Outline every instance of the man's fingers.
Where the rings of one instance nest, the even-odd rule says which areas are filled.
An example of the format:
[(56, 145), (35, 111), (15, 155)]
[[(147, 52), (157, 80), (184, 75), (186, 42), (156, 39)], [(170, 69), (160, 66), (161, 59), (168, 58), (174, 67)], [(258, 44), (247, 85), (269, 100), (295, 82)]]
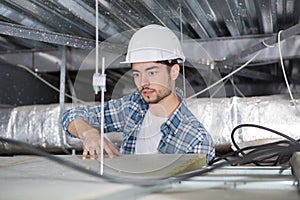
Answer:
[(100, 161), (101, 156), (101, 152), (100, 148), (97, 148), (96, 153), (98, 161), (99, 159)]
[(114, 145), (110, 145), (111, 147), (111, 149), (114, 155), (119, 156), (123, 155), (119, 152), (119, 151)]
[(85, 147), (82, 155), (82, 159), (85, 160), (87, 156), (88, 152), (88, 151)]
[(120, 156), (122, 156), (121, 152), (117, 149), (115, 147), (114, 150), (113, 150), (115, 155)]
[(110, 148), (108, 144), (107, 146), (106, 142), (104, 145), (104, 149), (108, 155), (110, 157), (108, 158), (113, 158), (114, 157), (114, 153), (113, 152)]
[(95, 160), (94, 151), (95, 150), (91, 150), (90, 152), (89, 150), (90, 158), (91, 160)]
[(109, 155), (113, 155), (108, 157), (112, 158), (114, 155), (119, 156), (123, 155), (119, 152), (119, 151), (111, 141), (105, 138), (105, 140), (104, 144), (108, 145), (107, 146), (107, 149), (109, 149), (111, 153), (110, 154), (106, 151), (108, 154)]
[(116, 154), (116, 156), (120, 156), (122, 155), (119, 151), (112, 143), (109, 142), (104, 144), (104, 148), (109, 157), (109, 158), (113, 158)]
[[(93, 139), (91, 143), (91, 140), (87, 140), (85, 141), (85, 145), (83, 146), (83, 150), (82, 159), (84, 160), (89, 156), (91, 160), (99, 159), (100, 161), (101, 157), (100, 144), (99, 145), (98, 141), (101, 142), (96, 138), (91, 138)], [(120, 156), (122, 155), (116, 147), (109, 141), (105, 138), (104, 137), (104, 141), (103, 148), (106, 153), (107, 153), (109, 158), (113, 158), (116, 154), (116, 156)]]
[(88, 157), (88, 153), (91, 160), (95, 160), (95, 152), (96, 150), (96, 154), (99, 158), (100, 156), (100, 149), (94, 150), (90, 150), (84, 147), (84, 150), (82, 155), (82, 159), (84, 160)]

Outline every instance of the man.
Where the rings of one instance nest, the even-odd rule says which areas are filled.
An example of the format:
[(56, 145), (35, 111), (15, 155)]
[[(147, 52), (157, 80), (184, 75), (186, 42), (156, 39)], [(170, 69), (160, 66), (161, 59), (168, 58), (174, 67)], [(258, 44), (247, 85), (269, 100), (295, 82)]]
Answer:
[[(104, 149), (110, 158), (124, 154), (163, 153), (177, 153), (184, 154), (188, 153), (207, 154), (207, 163), (213, 159), (215, 152), (214, 145), (212, 139), (203, 126), (189, 110), (182, 98), (182, 93), (179, 89), (175, 87), (175, 81), (179, 75), (180, 67), (178, 63), (183, 62), (185, 58), (179, 41), (175, 34), (170, 30), (164, 27), (157, 25), (149, 25), (135, 32), (129, 43), (125, 63), (131, 64), (134, 80), (137, 87), (137, 91), (131, 95), (115, 100), (111, 100), (105, 103), (104, 110), (105, 132), (123, 132), (123, 137), (120, 152), (113, 144), (104, 138)], [(83, 142), (83, 153), (82, 158), (86, 159), (89, 153), (90, 159), (94, 159), (100, 156), (100, 135), (98, 130), (100, 126), (100, 106), (81, 106), (69, 110), (64, 113), (62, 125), (65, 131), (71, 135), (80, 138)]]

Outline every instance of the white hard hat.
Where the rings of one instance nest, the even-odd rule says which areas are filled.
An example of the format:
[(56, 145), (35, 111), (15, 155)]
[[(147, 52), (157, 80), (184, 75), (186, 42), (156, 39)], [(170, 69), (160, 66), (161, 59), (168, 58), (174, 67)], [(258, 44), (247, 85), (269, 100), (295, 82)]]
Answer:
[(169, 29), (159, 25), (154, 24), (143, 27), (136, 32), (134, 34), (130, 40), (127, 51), (126, 59), (123, 63), (151, 62), (167, 60), (171, 60), (178, 59), (184, 62), (185, 58), (180, 43), (176, 35)]

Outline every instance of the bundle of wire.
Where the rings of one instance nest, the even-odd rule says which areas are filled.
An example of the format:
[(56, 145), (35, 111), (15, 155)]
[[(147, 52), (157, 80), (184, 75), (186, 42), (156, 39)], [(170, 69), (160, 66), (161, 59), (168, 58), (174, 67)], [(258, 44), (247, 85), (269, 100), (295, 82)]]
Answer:
[[(232, 166), (249, 164), (262, 165), (266, 165), (271, 166), (285, 164), (295, 152), (300, 152), (300, 140), (296, 140), (282, 133), (263, 126), (252, 124), (241, 124), (234, 128), (231, 134), (232, 143), (237, 150), (221, 156), (216, 157), (208, 166), (199, 169), (175, 176), (158, 179), (144, 180), (132, 178), (123, 178), (105, 174), (101, 175), (71, 162), (36, 148), (29, 144), (11, 139), (0, 137), (0, 141), (15, 145), (29, 151), (34, 154), (45, 157), (50, 160), (70, 168), (92, 176), (107, 180), (111, 182), (132, 184), (142, 186), (151, 186), (174, 183), (175, 182), (179, 182), (191, 178), (195, 176), (199, 176), (225, 166), (232, 165)], [(286, 138), (280, 141), (264, 144), (263, 145), (249, 146), (244, 148), (240, 148), (234, 139), (235, 131), (243, 127), (251, 127), (263, 129)]]
[[(220, 156), (214, 160), (211, 164), (212, 165), (222, 160), (228, 160), (232, 157), (239, 157), (236, 159), (236, 163), (232, 163), (232, 165), (247, 164), (253, 164), (259, 166), (272, 166), (281, 165), (287, 162), (294, 152), (299, 151), (300, 145), (300, 139), (298, 140), (292, 138), (287, 135), (272, 129), (262, 126), (254, 124), (240, 124), (233, 129), (231, 133), (231, 139), (232, 143), (236, 150), (225, 155)], [(258, 145), (241, 148), (239, 146), (235, 140), (235, 134), (237, 130), (244, 127), (249, 127), (261, 129), (265, 130), (285, 138), (285, 139), (274, 142)]]

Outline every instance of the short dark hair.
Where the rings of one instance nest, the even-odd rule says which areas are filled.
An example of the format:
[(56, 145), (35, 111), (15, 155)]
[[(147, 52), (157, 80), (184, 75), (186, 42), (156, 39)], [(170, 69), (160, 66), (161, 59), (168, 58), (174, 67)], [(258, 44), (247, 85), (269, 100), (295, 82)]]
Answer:
[(171, 67), (175, 64), (179, 64), (178, 63), (177, 59), (172, 59), (174, 60), (170, 60), (156, 61), (156, 63), (158, 63), (163, 64)]
[[(167, 69), (169, 73), (171, 68), (174, 64), (179, 64), (177, 59), (172, 59), (174, 60), (167, 60), (159, 61), (155, 61), (155, 63), (157, 63), (162, 64), (167, 66)], [(132, 62), (130, 65), (132, 69)]]
[(177, 59), (173, 59), (175, 60), (170, 60), (156, 61), (156, 63), (159, 63), (167, 66), (168, 73), (170, 73), (171, 67), (176, 64), (178, 64), (178, 63)]

